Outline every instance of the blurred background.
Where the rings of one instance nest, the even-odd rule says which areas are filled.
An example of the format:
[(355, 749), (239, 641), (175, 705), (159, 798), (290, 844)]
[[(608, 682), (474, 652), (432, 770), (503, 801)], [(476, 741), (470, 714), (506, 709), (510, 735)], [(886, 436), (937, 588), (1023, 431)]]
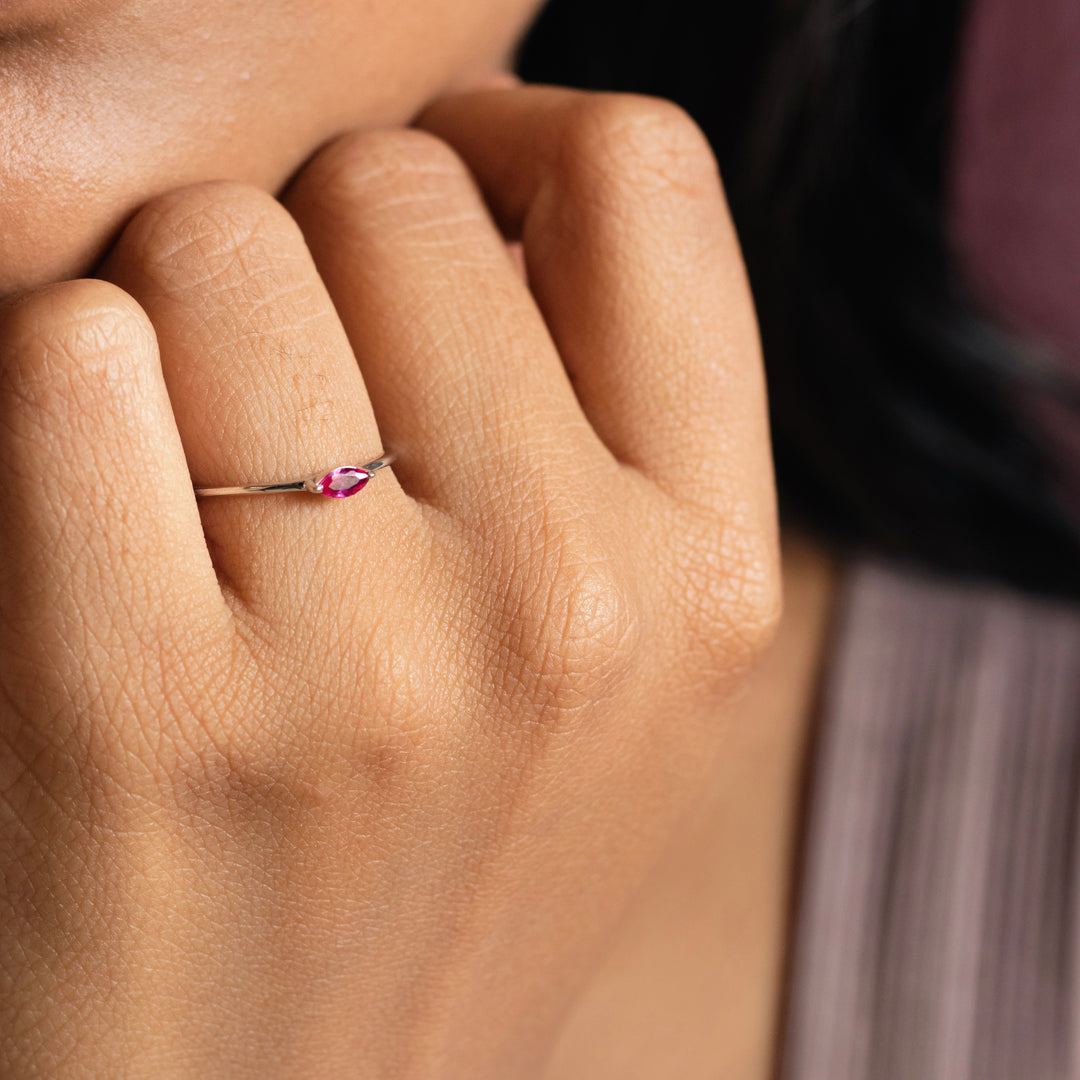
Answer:
[(683, 105), (707, 133), (717, 154), (751, 275), (765, 345), (779, 481), (785, 516), (845, 547), (872, 548), (964, 576), (987, 576), (1052, 594), (1080, 596), (1080, 304), (1080, 6), (1057, 0), (734, 0), (552, 0), (521, 51), (519, 71), (528, 80), (662, 95)]

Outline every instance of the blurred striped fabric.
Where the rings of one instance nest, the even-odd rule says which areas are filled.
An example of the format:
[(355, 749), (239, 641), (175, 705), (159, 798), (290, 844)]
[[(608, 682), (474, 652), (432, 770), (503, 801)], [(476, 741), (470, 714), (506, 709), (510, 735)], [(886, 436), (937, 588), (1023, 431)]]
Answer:
[(811, 790), (786, 1022), (783, 1080), (1054, 1080), (1080, 1074), (1080, 610), (993, 588), (959, 585), (866, 559), (853, 563), (842, 589)]

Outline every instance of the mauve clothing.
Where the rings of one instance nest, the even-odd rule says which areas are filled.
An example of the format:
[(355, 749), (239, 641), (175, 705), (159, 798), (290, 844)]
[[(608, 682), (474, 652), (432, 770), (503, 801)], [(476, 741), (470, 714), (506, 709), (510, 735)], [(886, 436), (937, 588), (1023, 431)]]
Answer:
[(867, 557), (848, 566), (842, 585), (818, 732), (789, 994), (783, 1080), (1053, 1080), (1080, 1077), (1080, 609), (993, 588), (961, 585), (909, 572)]
[[(809, 805), (784, 1042), (783, 1080), (1080, 1080), (1080, 608), (1031, 599), (1005, 589), (957, 585), (864, 557), (846, 570), (824, 690)], [(953, 131), (952, 222), (958, 265), (992, 316), (1027, 340), (1066, 378), (1080, 377), (1080, 0), (974, 0), (969, 9)], [(1058, 457), (1064, 493), (1080, 521), (1080, 421), (1075, 410), (1034, 394), (1018, 399)]]

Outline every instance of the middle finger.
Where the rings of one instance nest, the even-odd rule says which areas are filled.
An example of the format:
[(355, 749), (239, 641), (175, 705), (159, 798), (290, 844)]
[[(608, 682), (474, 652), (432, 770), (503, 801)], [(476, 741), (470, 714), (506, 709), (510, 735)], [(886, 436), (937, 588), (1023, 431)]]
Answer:
[(504, 497), (527, 507), (546, 474), (596, 476), (593, 470), (618, 468), (586, 420), (547, 327), (465, 164), (443, 141), (412, 129), (353, 133), (336, 141), (309, 165), (285, 200), (303, 230), (363, 369), (377, 417), (389, 441), (406, 451), (397, 470), (409, 493), (457, 512), (505, 511)]

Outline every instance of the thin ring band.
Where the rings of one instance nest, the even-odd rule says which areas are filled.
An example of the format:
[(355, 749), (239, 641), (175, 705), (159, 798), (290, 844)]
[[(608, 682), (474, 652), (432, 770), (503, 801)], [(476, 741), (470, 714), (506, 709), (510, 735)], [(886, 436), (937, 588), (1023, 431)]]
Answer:
[(195, 488), (196, 496), (203, 497), (229, 495), (270, 494), (293, 492), (304, 492), (334, 498), (344, 498), (357, 493), (363, 488), (377, 471), (391, 464), (394, 459), (393, 453), (386, 453), (378, 458), (360, 466), (338, 466), (326, 472), (301, 480), (238, 486)]

